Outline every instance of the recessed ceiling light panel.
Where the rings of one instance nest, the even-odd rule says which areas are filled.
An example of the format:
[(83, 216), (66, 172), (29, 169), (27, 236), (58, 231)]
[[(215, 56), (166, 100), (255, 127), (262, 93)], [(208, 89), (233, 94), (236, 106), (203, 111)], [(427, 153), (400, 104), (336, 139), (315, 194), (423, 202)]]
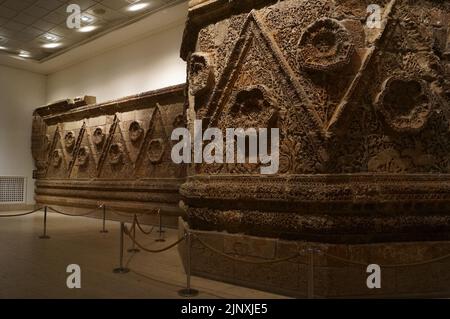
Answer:
[(80, 32), (81, 32), (85, 33), (95, 31), (93, 30), (97, 29), (97, 27), (92, 25), (88, 25), (90, 26), (85, 26), (80, 28), (80, 29), (77, 30)]
[(94, 22), (95, 18), (92, 16), (88, 14), (83, 14), (81, 17), (81, 21), (88, 24)]
[(51, 49), (60, 47), (63, 44), (59, 43), (56, 43), (56, 42), (54, 43), (47, 43), (42, 45), (43, 48)]
[(133, 4), (128, 7), (127, 6), (127, 11), (133, 12), (141, 10), (147, 7), (148, 5), (149, 7), (149, 3), (135, 3), (137, 4)]
[(45, 40), (52, 42), (57, 42), (60, 38), (57, 36), (53, 34), (48, 33), (43, 36)]
[(30, 52), (24, 50), (20, 50), (19, 54), (18, 55), (19, 57), (26, 58), (30, 58), (31, 56)]

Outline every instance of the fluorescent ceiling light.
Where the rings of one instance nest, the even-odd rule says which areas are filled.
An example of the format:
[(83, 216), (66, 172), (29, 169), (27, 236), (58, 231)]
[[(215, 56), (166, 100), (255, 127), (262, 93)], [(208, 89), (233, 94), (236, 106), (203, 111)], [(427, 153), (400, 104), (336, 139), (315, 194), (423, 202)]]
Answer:
[(87, 33), (85, 32), (90, 32), (96, 29), (98, 27), (94, 26), (90, 25), (91, 26), (86, 26), (82, 27), (79, 29), (77, 30), (80, 32)]
[(44, 38), (49, 41), (55, 42), (59, 40), (59, 37), (55, 36), (57, 35), (50, 34), (46, 34), (45, 33)]
[(18, 56), (23, 58), (27, 58), (31, 57), (31, 54), (27, 51), (21, 50), (18, 55)]
[(132, 5), (131, 5), (126, 9), (129, 11), (133, 12), (138, 11), (143, 9), (149, 5), (149, 3), (137, 3)]
[(0, 50), (7, 50), (7, 48), (3, 46), (0, 46)]
[(48, 44), (43, 44), (42, 47), (45, 48), (46, 48), (50, 49), (59, 47), (63, 44), (59, 43), (46, 43)]
[(84, 14), (81, 16), (81, 20), (86, 23), (89, 23), (94, 21), (94, 17), (91, 16), (86, 14)]

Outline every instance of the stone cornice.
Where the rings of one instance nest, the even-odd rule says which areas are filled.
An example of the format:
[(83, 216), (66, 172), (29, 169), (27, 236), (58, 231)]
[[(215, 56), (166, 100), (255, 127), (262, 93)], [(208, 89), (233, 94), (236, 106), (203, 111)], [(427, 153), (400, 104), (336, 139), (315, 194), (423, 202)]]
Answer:
[(195, 47), (196, 38), (199, 30), (206, 25), (219, 21), (231, 15), (249, 11), (254, 8), (259, 8), (268, 4), (277, 2), (277, 0), (191, 0), (189, 3), (189, 9), (188, 18), (181, 48), (181, 57), (185, 60), (187, 60), (189, 53), (193, 51)]

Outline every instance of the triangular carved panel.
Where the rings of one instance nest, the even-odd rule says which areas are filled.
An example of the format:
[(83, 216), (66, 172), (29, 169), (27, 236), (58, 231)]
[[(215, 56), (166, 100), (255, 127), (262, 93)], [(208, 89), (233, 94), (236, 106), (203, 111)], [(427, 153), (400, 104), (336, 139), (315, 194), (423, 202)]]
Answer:
[[(164, 123), (162, 114), (159, 104), (153, 111), (149, 124), (149, 126), (141, 149), (135, 164), (135, 175), (138, 177), (150, 176), (155, 177), (161, 177), (177, 175), (176, 172), (180, 169), (175, 169), (172, 161), (170, 157), (172, 145), (172, 143), (168, 136), (166, 123)], [(171, 127), (172, 123), (169, 124)]]
[(125, 140), (120, 125), (120, 121), (118, 116), (115, 117), (109, 129), (109, 131), (98, 167), (98, 173), (100, 178), (123, 179), (128, 179), (132, 176), (133, 168), (133, 163), (132, 163), (125, 144)]
[(63, 179), (67, 178), (67, 174), (69, 166), (68, 160), (63, 151), (64, 147), (65, 147), (62, 140), (62, 135), (63, 131), (59, 124), (56, 128), (48, 155), (47, 163), (47, 167), (46, 178)]

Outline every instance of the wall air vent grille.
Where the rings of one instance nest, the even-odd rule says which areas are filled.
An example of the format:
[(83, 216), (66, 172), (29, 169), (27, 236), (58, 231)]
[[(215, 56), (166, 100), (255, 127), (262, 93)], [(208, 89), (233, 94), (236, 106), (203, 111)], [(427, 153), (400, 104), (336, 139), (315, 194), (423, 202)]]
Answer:
[(26, 177), (14, 177), (0, 176), (0, 204), (21, 203), (25, 203), (25, 185)]

